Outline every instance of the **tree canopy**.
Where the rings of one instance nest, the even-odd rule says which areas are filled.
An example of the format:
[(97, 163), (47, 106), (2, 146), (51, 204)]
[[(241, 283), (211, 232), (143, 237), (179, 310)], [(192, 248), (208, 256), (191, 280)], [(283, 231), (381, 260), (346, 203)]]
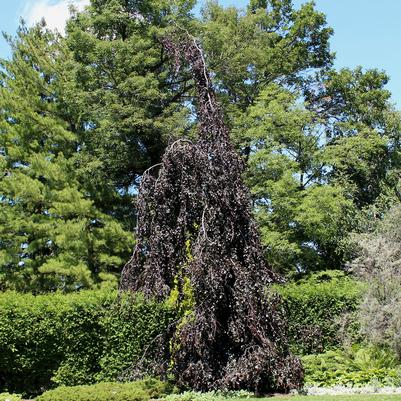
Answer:
[(8, 37), (12, 52), (10, 60), (1, 60), (0, 97), (0, 287), (41, 292), (56, 289), (73, 290), (114, 281), (133, 248), (137, 191), (144, 171), (159, 162), (167, 146), (182, 137), (194, 138), (197, 119), (194, 83), (188, 69), (173, 71), (160, 39), (173, 26), (179, 26), (200, 39), (231, 137), (245, 164), (244, 178), (251, 191), (254, 211), (258, 221), (267, 260), (275, 270), (288, 275), (344, 266), (349, 254), (349, 234), (362, 229), (364, 216), (374, 210), (383, 211), (400, 198), (399, 178), (400, 172), (399, 144), (400, 116), (392, 104), (386, 85), (389, 78), (383, 71), (358, 68), (337, 70), (333, 68), (334, 55), (330, 51), (331, 28), (327, 25), (325, 16), (310, 2), (296, 9), (290, 0), (252, 0), (245, 10), (221, 7), (216, 1), (207, 3), (200, 14), (194, 12), (195, 0), (171, 0), (155, 1), (93, 0), (84, 11), (72, 13), (64, 36), (49, 31), (43, 23), (31, 28), (22, 25), (15, 37)]
[(0, 109), (2, 115), (0, 142), (1, 153), (0, 264), (0, 287), (38, 291), (59, 289), (72, 290), (89, 287), (100, 281), (115, 281), (132, 244), (131, 234), (114, 218), (98, 205), (89, 177), (82, 179), (76, 166), (81, 149), (79, 122), (80, 118), (66, 101), (72, 71), (65, 68), (69, 55), (58, 37), (41, 26), (29, 30), (22, 25), (16, 40), (12, 41), (13, 51), (13, 60), (3, 62)]

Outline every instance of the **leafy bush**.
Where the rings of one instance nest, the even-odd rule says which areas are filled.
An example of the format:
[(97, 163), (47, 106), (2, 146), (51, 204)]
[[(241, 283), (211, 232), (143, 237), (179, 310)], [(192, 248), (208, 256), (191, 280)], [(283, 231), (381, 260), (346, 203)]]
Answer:
[(305, 371), (305, 384), (324, 387), (336, 385), (359, 386), (371, 384), (379, 386), (397, 386), (401, 385), (401, 366), (397, 366), (397, 360), (393, 352), (380, 348), (355, 346), (345, 350), (328, 351), (322, 354), (304, 356), (302, 360)]
[(104, 317), (102, 321), (102, 327), (104, 335), (103, 351), (99, 360), (100, 371), (96, 375), (96, 381), (112, 381), (118, 379), (129, 379), (132, 362), (139, 357), (144, 358), (143, 352), (146, 348), (148, 356), (151, 352), (151, 348), (153, 341), (160, 333), (165, 331), (167, 327), (175, 318), (175, 313), (173, 309), (167, 305), (155, 302), (145, 302), (143, 298), (136, 296), (134, 301), (128, 296), (120, 298), (119, 303), (114, 305)]
[[(319, 352), (339, 346), (342, 340), (339, 335), (342, 331), (342, 323), (341, 318), (347, 315), (356, 313), (362, 297), (363, 284), (339, 271), (328, 271), (315, 274), (308, 277), (276, 288), (282, 297), (288, 317), (289, 329), (289, 340), (294, 352), (302, 355)], [(347, 330), (356, 329), (351, 326), (355, 323), (351, 317), (351, 323), (347, 325)]]
[(0, 401), (21, 401), (21, 395), (17, 394), (4, 393), (0, 393)]
[(401, 226), (400, 222), (401, 216), (401, 206), (399, 205), (389, 210), (383, 219), (377, 223), (372, 232), (365, 234), (360, 234), (355, 237), (359, 248), (358, 255), (349, 266), (367, 283), (367, 290), (359, 314), (362, 335), (373, 344), (383, 347), (391, 347), (398, 355), (401, 361)]
[(89, 384), (100, 381), (114, 380), (129, 367), (134, 359), (142, 355), (144, 349), (168, 324), (173, 314), (165, 305), (152, 302), (145, 302), (141, 299), (124, 296), (116, 303), (117, 292), (103, 290), (101, 291), (84, 291), (79, 293), (64, 295), (58, 293), (36, 296), (11, 292), (0, 294), (0, 391), (22, 392), (26, 395), (33, 395), (58, 385), (70, 385)]
[(44, 393), (35, 400), (39, 401), (148, 401), (148, 400), (162, 397), (172, 391), (172, 387), (168, 384), (154, 379), (148, 379), (134, 382), (122, 383), (99, 383), (94, 385), (74, 386), (70, 387), (62, 386)]

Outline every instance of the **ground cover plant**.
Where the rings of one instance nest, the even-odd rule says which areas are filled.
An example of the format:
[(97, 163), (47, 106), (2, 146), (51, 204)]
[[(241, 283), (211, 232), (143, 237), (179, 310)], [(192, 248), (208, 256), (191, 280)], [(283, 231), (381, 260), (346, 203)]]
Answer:
[(0, 393), (0, 401), (21, 401), (22, 399), (22, 395), (16, 394), (11, 394), (7, 392), (5, 393)]
[(150, 399), (157, 399), (161, 398), (165, 395), (170, 393), (174, 390), (173, 386), (154, 379), (148, 379), (140, 381), (124, 383), (99, 383), (94, 385), (66, 387), (59, 387), (53, 390), (48, 391), (36, 398), (36, 401), (147, 401)]
[(331, 350), (321, 354), (306, 355), (302, 359), (305, 372), (305, 386), (309, 385), (321, 387), (330, 387), (338, 385), (357, 387), (372, 385), (378, 387), (401, 387), (401, 366), (397, 357), (391, 350), (369, 346), (355, 345), (346, 349)]
[[(317, 395), (309, 396), (289, 396), (277, 397), (277, 401), (283, 400), (296, 401), (401, 401), (401, 395), (395, 394), (386, 395), (380, 394), (375, 395), (357, 394), (359, 395), (354, 395), (316, 396)], [(253, 401), (260, 400), (260, 398), (250, 398), (249, 401)], [(264, 401), (275, 400), (275, 398), (268, 398)]]
[(312, 400), (319, 401), (346, 401), (369, 400), (367, 401), (381, 400), (385, 401), (389, 400), (393, 400), (397, 401), (401, 399), (401, 394), (345, 394), (331, 395), (309, 395), (311, 396), (293, 394), (289, 395), (277, 394), (272, 394), (268, 396), (255, 397), (252, 393), (248, 393), (244, 391), (222, 392), (211, 392), (203, 393), (190, 391), (179, 394), (172, 394), (162, 398), (167, 401), (234, 401), (245, 400), (254, 401), (259, 400), (263, 401), (286, 400), (301, 401), (303, 400), (308, 401)]
[(268, 397), (256, 397), (250, 393), (242, 392), (230, 392), (226, 393), (212, 392), (203, 393), (195, 392), (185, 392), (181, 394), (162, 395), (166, 389), (159, 385), (158, 388), (148, 389), (152, 386), (145, 386), (140, 382), (135, 382), (126, 384), (104, 383), (90, 386), (62, 387), (49, 391), (36, 399), (38, 401), (143, 401), (147, 401), (152, 396), (161, 396), (160, 400), (171, 401), (238, 401), (242, 400), (255, 401), (283, 400), (302, 401), (390, 401), (401, 401), (401, 394), (374, 394), (314, 395), (310, 396), (300, 395), (272, 395)]

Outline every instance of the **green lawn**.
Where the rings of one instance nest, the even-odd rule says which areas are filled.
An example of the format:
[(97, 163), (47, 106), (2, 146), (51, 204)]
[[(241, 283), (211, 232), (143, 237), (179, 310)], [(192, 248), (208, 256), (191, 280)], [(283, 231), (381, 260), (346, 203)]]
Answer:
[[(390, 395), (380, 394), (375, 395), (367, 394), (360, 394), (356, 395), (340, 395), (332, 396), (334, 395), (326, 396), (280, 396), (268, 398), (251, 398), (246, 401), (271, 401), (275, 400), (280, 401), (288, 400), (295, 401), (401, 401), (401, 394), (394, 394)], [(238, 399), (234, 401), (239, 401)]]

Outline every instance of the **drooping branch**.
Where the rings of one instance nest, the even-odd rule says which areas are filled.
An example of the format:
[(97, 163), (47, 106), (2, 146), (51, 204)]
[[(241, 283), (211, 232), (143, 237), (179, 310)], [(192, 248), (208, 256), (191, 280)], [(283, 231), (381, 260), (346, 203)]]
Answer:
[(228, 129), (224, 122), (222, 110), (216, 99), (201, 48), (194, 38), (180, 36), (164, 38), (163, 43), (178, 68), (183, 62), (190, 68), (197, 92), (197, 107), (199, 123), (199, 140), (195, 143), (180, 140), (167, 148), (160, 166), (143, 175), (138, 200), (138, 218), (137, 243), (133, 256), (123, 270), (121, 288), (125, 290), (140, 291), (149, 297), (173, 301), (182, 317), (167, 334), (153, 365), (160, 367), (152, 373), (163, 373), (169, 368), (179, 383), (200, 390), (242, 388), (257, 391), (285, 391), (299, 386), (302, 381), (302, 370), (299, 360), (289, 353), (286, 337), (286, 327), (278, 296), (269, 293), (269, 285), (280, 280), (266, 264), (256, 225), (252, 217), (250, 195), (241, 178), (243, 163), (230, 142)]

